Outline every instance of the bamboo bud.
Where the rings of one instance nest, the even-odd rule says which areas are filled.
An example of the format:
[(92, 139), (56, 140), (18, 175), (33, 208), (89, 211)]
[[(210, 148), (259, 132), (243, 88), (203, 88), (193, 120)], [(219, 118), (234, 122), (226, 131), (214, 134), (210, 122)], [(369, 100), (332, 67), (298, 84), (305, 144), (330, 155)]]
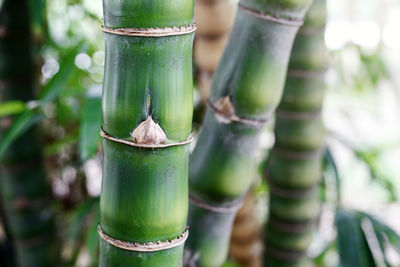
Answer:
[(139, 126), (132, 131), (130, 135), (131, 135), (133, 142), (137, 143), (138, 144), (154, 144), (152, 145), (164, 144), (166, 140), (166, 135), (162, 129), (158, 124), (154, 122), (151, 116), (148, 116), (146, 120), (140, 123)]
[(236, 115), (235, 114), (235, 109), (231, 101), (229, 96), (227, 96), (217, 100), (214, 104), (214, 107), (219, 111), (215, 113), (215, 115), (217, 120), (222, 123), (226, 123), (227, 124), (231, 122), (231, 118)]

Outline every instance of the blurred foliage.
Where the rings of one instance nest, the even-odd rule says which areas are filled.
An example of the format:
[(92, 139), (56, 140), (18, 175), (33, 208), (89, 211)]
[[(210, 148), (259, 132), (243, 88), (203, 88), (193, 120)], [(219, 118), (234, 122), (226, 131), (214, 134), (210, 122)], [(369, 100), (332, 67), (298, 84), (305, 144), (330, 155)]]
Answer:
[(379, 82), (390, 77), (389, 69), (383, 57), (383, 46), (380, 46), (372, 50), (367, 50), (364, 48), (354, 44), (349, 43), (347, 46), (340, 50), (335, 51), (331, 53), (332, 62), (337, 72), (342, 83), (346, 84), (346, 87), (354, 89), (358, 91), (372, 90), (376, 90)]

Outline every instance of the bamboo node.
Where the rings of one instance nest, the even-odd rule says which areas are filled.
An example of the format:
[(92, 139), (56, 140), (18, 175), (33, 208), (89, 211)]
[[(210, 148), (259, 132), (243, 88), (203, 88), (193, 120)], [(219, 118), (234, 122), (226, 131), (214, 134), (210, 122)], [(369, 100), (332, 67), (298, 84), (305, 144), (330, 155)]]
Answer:
[(311, 70), (293, 69), (289, 69), (287, 73), (287, 76), (295, 78), (310, 79), (314, 79), (318, 77), (320, 77), (324, 75), (328, 69), (328, 67), (327, 67), (320, 70)]
[(304, 23), (304, 21), (300, 19), (292, 18), (284, 18), (277, 14), (268, 14), (262, 13), (256, 10), (254, 10), (243, 5), (244, 4), (239, 3), (239, 8), (248, 14), (259, 18), (265, 20), (269, 21), (288, 26), (301, 27)]
[(295, 200), (309, 198), (315, 196), (318, 191), (318, 185), (315, 185), (308, 188), (296, 189), (294, 189), (284, 188), (278, 185), (277, 185), (270, 179), (268, 173), (265, 178), (270, 190), (270, 194), (284, 198), (292, 199)]
[(294, 262), (299, 261), (305, 257), (305, 251), (287, 251), (285, 250), (272, 248), (271, 246), (267, 244), (264, 249), (266, 254), (276, 259), (285, 261)]
[(195, 32), (196, 28), (195, 24), (184, 26), (169, 27), (161, 28), (110, 28), (102, 25), (103, 32), (113, 34), (125, 36), (130, 36), (153, 37), (159, 37), (172, 36), (189, 34)]
[(176, 247), (183, 245), (188, 237), (189, 231), (188, 226), (183, 233), (176, 238), (171, 240), (151, 242), (142, 243), (125, 241), (116, 239), (111, 237), (105, 233), (104, 233), (99, 223), (98, 228), (98, 233), (101, 238), (108, 243), (113, 246), (125, 250), (137, 252), (153, 252), (170, 249)]
[(322, 111), (321, 109), (310, 111), (302, 112), (290, 111), (279, 109), (276, 112), (276, 117), (285, 119), (294, 120), (310, 120), (321, 116)]
[(235, 109), (231, 101), (229, 96), (227, 96), (221, 98), (214, 102), (214, 106), (218, 111), (219, 112), (215, 114), (218, 121), (221, 123), (229, 124), (230, 123), (237, 117), (235, 114)]
[(256, 120), (257, 119), (248, 119), (239, 117), (235, 113), (235, 109), (231, 101), (229, 96), (225, 96), (212, 103), (208, 98), (207, 103), (210, 109), (213, 111), (216, 118), (219, 123), (228, 124), (234, 122), (255, 127), (263, 127), (269, 120), (269, 118)]
[(206, 202), (193, 196), (193, 195), (189, 194), (189, 197), (190, 203), (196, 206), (209, 211), (216, 213), (236, 213), (241, 207), (243, 203), (243, 197), (240, 198), (232, 203), (228, 204), (224, 204), (214, 205)]
[(159, 124), (154, 122), (151, 116), (148, 116), (146, 120), (141, 122), (130, 134), (131, 137), (133, 142), (139, 144), (156, 144), (154, 145), (164, 144), (167, 138), (166, 134), (165, 133), (159, 125)]
[(180, 142), (174, 142), (168, 143), (170, 142), (159, 143), (161, 144), (136, 143), (130, 140), (118, 138), (111, 135), (104, 131), (103, 127), (101, 127), (100, 132), (100, 136), (110, 141), (130, 146), (140, 148), (154, 149), (161, 148), (165, 148), (190, 144), (193, 140), (193, 134), (190, 134), (190, 135), (187, 140)]

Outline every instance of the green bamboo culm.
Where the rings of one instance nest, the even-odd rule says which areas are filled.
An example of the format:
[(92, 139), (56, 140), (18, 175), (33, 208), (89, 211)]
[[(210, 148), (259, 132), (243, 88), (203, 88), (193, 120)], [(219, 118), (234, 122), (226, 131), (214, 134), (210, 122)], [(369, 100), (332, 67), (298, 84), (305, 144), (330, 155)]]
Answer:
[(282, 94), (290, 53), (297, 31), (302, 24), (304, 15), (312, 0), (241, 0), (239, 6), (236, 21), (227, 46), (214, 76), (205, 119), (196, 147), (190, 159), (189, 176), (190, 197), (189, 222), (191, 234), (186, 247), (186, 259), (188, 265), (203, 266), (220, 266), (226, 260), (233, 220), (243, 197), (256, 175), (257, 165), (256, 153), (259, 148), (259, 137), (268, 121), (278, 105)]
[(306, 253), (312, 239), (313, 225), (319, 215), (320, 207), (318, 192), (318, 188), (322, 173), (322, 160), (325, 130), (321, 116), (325, 88), (324, 75), (328, 62), (328, 55), (324, 40), (324, 34), (326, 15), (326, 0), (315, 0), (308, 13), (304, 25), (300, 30), (295, 41), (290, 60), (286, 84), (281, 102), (276, 113), (276, 123), (275, 130), (276, 142), (266, 165), (265, 176), (269, 184), (270, 193), (269, 219), (266, 226), (265, 237), (265, 260), (267, 266), (288, 266), (292, 267), (309, 266)]
[(131, 0), (103, 0), (104, 14), (105, 49), (106, 55), (103, 94), (103, 123), (102, 130), (104, 158), (99, 230), (100, 238), (100, 266), (183, 266), (183, 246), (188, 234), (187, 227), (188, 201), (188, 163), (193, 107), (192, 54), (192, 46), (195, 27), (193, 23), (193, 2), (187, 0), (153, 1)]
[[(6, 222), (15, 247), (17, 266), (57, 266), (58, 252), (55, 234), (55, 225), (54, 214), (50, 205), (50, 189), (46, 180), (45, 172), (42, 163), (41, 146), (37, 134), (37, 129), (33, 127), (14, 142), (3, 155), (0, 160), (0, 193)], [(0, 101), (28, 101), (34, 99), (36, 84), (33, 39), (31, 31), (31, 22), (29, 14), (28, 0), (4, 0), (0, 8)], [(7, 128), (12, 124), (13, 116), (0, 118), (0, 143)]]

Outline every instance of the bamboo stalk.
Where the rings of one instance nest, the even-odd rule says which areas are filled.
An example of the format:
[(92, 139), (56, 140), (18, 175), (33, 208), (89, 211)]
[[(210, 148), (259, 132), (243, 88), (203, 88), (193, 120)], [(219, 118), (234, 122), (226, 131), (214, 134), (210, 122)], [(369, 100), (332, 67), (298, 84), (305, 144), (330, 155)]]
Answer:
[(262, 231), (262, 225), (256, 215), (256, 199), (254, 190), (254, 186), (246, 195), (243, 205), (236, 215), (233, 227), (232, 236), (231, 235), (229, 254), (235, 261), (243, 266), (250, 267), (258, 267), (262, 266), (262, 252), (263, 248)]
[(270, 204), (269, 218), (266, 228), (266, 237), (265, 241), (266, 251), (265, 261), (268, 266), (308, 266), (306, 252), (312, 240), (313, 225), (319, 215), (320, 205), (318, 194), (318, 184), (322, 175), (322, 151), (324, 144), (324, 128), (321, 116), (321, 112), (324, 95), (324, 71), (327, 66), (328, 59), (324, 41), (324, 30), (326, 14), (326, 0), (316, 0), (310, 9), (304, 24), (298, 34), (293, 49), (289, 67), (287, 80), (282, 100), (278, 108), (275, 132), (276, 142), (269, 158), (265, 175), (270, 187)]
[(250, 185), (257, 169), (256, 150), (258, 149), (259, 137), (266, 123), (277, 106), (281, 97), (291, 48), (296, 34), (302, 22), (303, 17), (311, 1), (264, 1), (246, 0), (240, 2), (235, 24), (227, 46), (215, 74), (205, 120), (197, 144), (190, 161), (189, 172), (190, 196), (191, 202), (189, 214), (191, 236), (187, 244), (188, 258), (198, 259), (197, 266), (219, 266), (226, 260), (233, 220), (243, 197)]
[(199, 88), (203, 103), (205, 105), (209, 95), (212, 76), (219, 62), (226, 44), (233, 25), (236, 7), (231, 0), (195, 0), (195, 20), (197, 28), (194, 49), (194, 58), (196, 66), (196, 76), (197, 84)]
[[(50, 207), (50, 193), (42, 163), (41, 146), (37, 137), (36, 129), (32, 128), (12, 144), (0, 160), (0, 190), (6, 218), (16, 250), (18, 266), (55, 266), (58, 259), (58, 252), (56, 244), (54, 214)], [(33, 44), (28, 6), (28, 1), (22, 0), (7, 0), (2, 3), (0, 14), (0, 100), (5, 101), (16, 100), (27, 101), (34, 99), (35, 79), (35, 66), (33, 56)], [(0, 122), (0, 138), (12, 121), (13, 117), (3, 117)]]
[(100, 254), (100, 266), (181, 266), (183, 257), (183, 243), (187, 237), (188, 189), (188, 160), (193, 106), (192, 85), (192, 42), (195, 28), (193, 24), (193, 2), (184, 0), (162, 1), (152, 1), (128, 0), (118, 1), (104, 0), (104, 26), (106, 50), (106, 56), (103, 95), (103, 124), (102, 131), (104, 156), (102, 189), (100, 205), (100, 220), (99, 232), (101, 237)]

